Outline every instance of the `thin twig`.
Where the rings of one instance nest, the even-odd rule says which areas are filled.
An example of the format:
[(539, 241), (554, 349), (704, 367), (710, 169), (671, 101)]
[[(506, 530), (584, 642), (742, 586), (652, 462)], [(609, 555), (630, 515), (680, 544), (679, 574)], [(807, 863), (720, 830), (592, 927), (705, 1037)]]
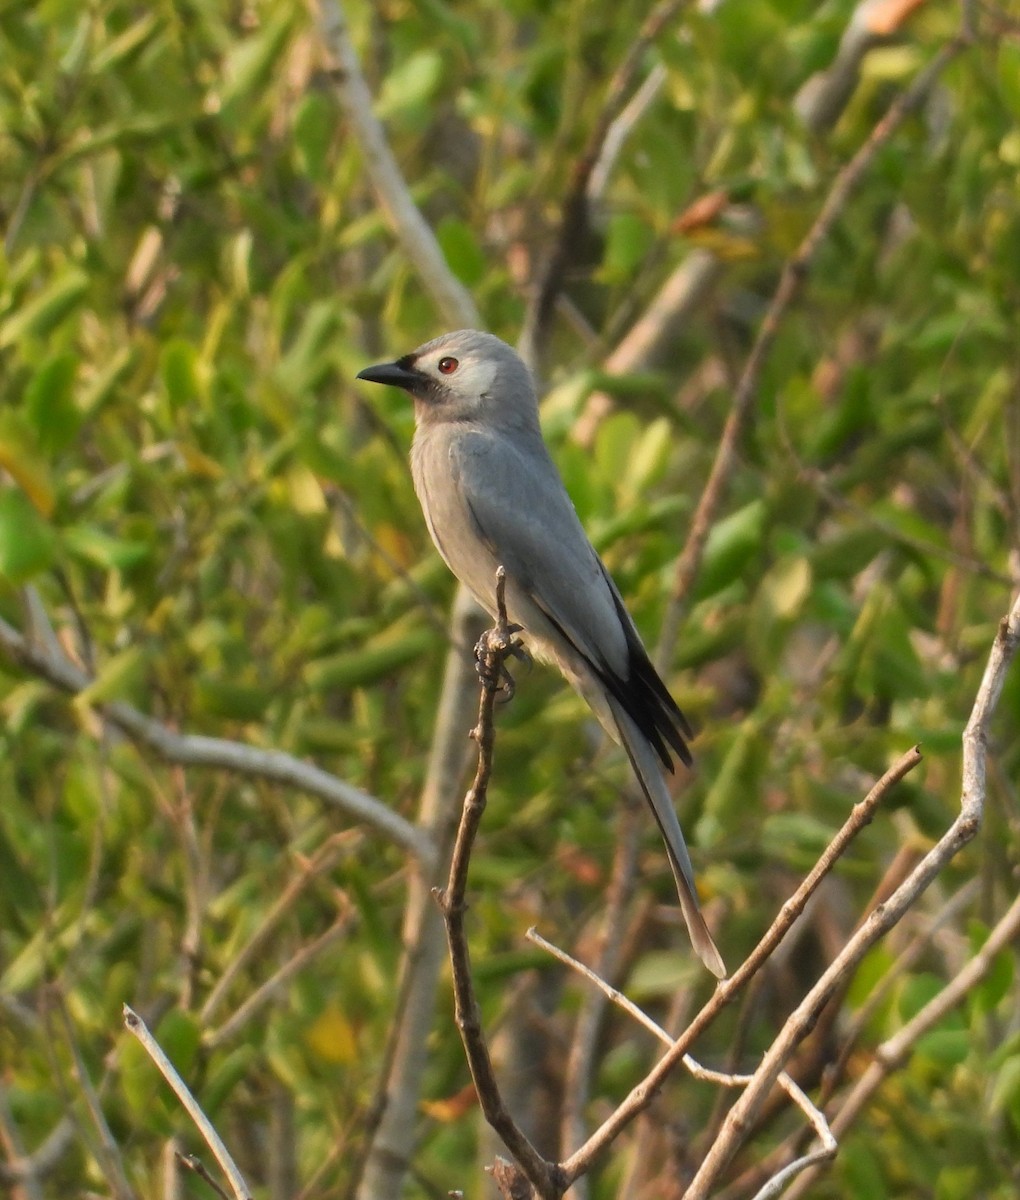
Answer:
[(102, 1169), (113, 1194), (118, 1200), (135, 1200), (136, 1193), (129, 1182), (120, 1149), (106, 1119), (98, 1092), (92, 1081), (80, 1051), (71, 1019), (63, 996), (57, 993), (56, 1006), (73, 1062), (75, 1075), (79, 1090), (99, 1139), (95, 1150)]
[(505, 658), (514, 651), (517, 628), (508, 623), (504, 596), (506, 576), (503, 567), (497, 569), (496, 599), (498, 616), (497, 626), (483, 635), (477, 650), (481, 685), (478, 721), (471, 735), (478, 745), (478, 764), (474, 780), (466, 795), (452, 853), (447, 887), (435, 891), (445, 923), (452, 967), (456, 1020), (483, 1113), (543, 1200), (557, 1200), (565, 1188), (558, 1168), (545, 1160), (516, 1123), (503, 1101), (482, 1026), (480, 1009), (474, 988), (468, 944), (464, 927), (467, 879), (471, 853), (487, 800), (487, 792), (492, 773), (494, 748), (494, 711), (497, 695), (505, 677)]
[(699, 570), (708, 536), (715, 522), (738, 460), (738, 448), (754, 408), (764, 366), (777, 337), (782, 320), (802, 289), (818, 251), (844, 211), (854, 191), (879, 152), (927, 96), (936, 80), (969, 43), (960, 35), (944, 45), (911, 85), (896, 99), (851, 160), (839, 172), (818, 215), (802, 242), (784, 267), (778, 285), (767, 310), (737, 387), (713, 464), (690, 525), (687, 540), (675, 566), (671, 600), (663, 621), (660, 643), (670, 652), (676, 643), (693, 583)]
[(144, 1022), (128, 1005), (124, 1003), (123, 1012), (126, 1029), (137, 1038), (157, 1068), (174, 1091), (210, 1149), (229, 1181), (236, 1200), (251, 1200), (251, 1193), (225, 1145), (210, 1121)]
[[(438, 980), (445, 954), (442, 925), (429, 893), (445, 867), (450, 822), (464, 765), (459, 742), (473, 697), (474, 676), (461, 644), (475, 607), (463, 585), (458, 589), (450, 619), (450, 650), (446, 660), (429, 763), (415, 833), (429, 853), (418, 857), (410, 877), (402, 940), (405, 947), (398, 1004), (368, 1132), (370, 1139), (357, 1172), (356, 1194), (364, 1200), (401, 1192), (418, 1118), (417, 1109)], [(403, 250), (450, 327), (480, 327), (482, 319), (472, 297), (449, 268), (433, 232), (418, 209), (373, 110), (371, 95), (355, 53), (341, 0), (318, 0), (316, 7), (321, 37), (336, 61), (338, 91), (366, 165), (377, 200)]]
[[(897, 1033), (876, 1049), (875, 1058), (841, 1104), (832, 1122), (833, 1131), (839, 1137), (849, 1129), (878, 1089), (893, 1071), (903, 1065), (916, 1042), (965, 999), (974, 987), (989, 971), (997, 955), (1020, 935), (1020, 897), (1018, 897), (994, 927), (982, 948), (941, 992), (930, 1001)], [(812, 1171), (801, 1178), (789, 1194), (788, 1200), (799, 1200), (817, 1178), (817, 1171)]]
[(961, 811), (945, 834), (885, 903), (878, 905), (788, 1019), (765, 1055), (752, 1081), (729, 1112), (720, 1135), (707, 1154), (686, 1195), (686, 1200), (702, 1200), (710, 1194), (719, 1176), (737, 1150), (794, 1049), (811, 1028), (823, 1006), (872, 945), (892, 929), (954, 856), (975, 836), (981, 824), (986, 792), (987, 729), (1002, 690), (1007, 670), (1020, 642), (1020, 595), (1000, 624), (963, 738)]
[[(337, 807), (349, 817), (364, 822), (424, 863), (432, 863), (435, 851), (427, 835), (380, 801), (322, 769), (275, 749), (263, 749), (227, 739), (190, 734), (179, 734), (157, 720), (122, 702), (94, 705), (94, 711), (107, 723), (167, 762), (187, 766), (222, 769), (244, 777), (260, 779), (303, 791)], [(69, 659), (29, 640), (0, 618), (0, 649), (19, 666), (75, 697), (94, 681)]]
[(469, 650), (479, 630), (480, 610), (464, 587), (458, 588), (450, 619), (450, 647), (447, 653), (427, 769), (419, 803), (418, 824), (436, 847), (435, 864), (428, 868), (419, 862), (409, 874), (408, 893), (401, 933), (403, 952), (394, 1011), (375, 1095), (366, 1119), (363, 1148), (359, 1156), (350, 1195), (365, 1200), (399, 1194), (410, 1164), (420, 1117), (418, 1104), (429, 1055), (439, 978), (447, 958), (445, 930), (431, 891), (445, 877), (459, 813), (462, 781), (469, 764), (470, 750), (462, 734), (474, 710), (475, 678)]
[(590, 1138), (561, 1164), (569, 1182), (587, 1171), (596, 1157), (606, 1150), (625, 1127), (648, 1106), (688, 1049), (748, 981), (760, 970), (799, 915), (816, 888), (859, 831), (869, 822), (876, 807), (896, 783), (921, 760), (916, 747), (902, 756), (873, 787), (866, 798), (854, 807), (847, 821), (793, 897), (784, 904), (772, 925), (746, 960), (731, 976), (720, 983), (711, 997), (668, 1051)]
[(254, 991), (245, 1000), (219, 1028), (210, 1032), (204, 1039), (204, 1045), (210, 1049), (214, 1049), (230, 1039), (255, 1013), (275, 996), (279, 995), (283, 985), (301, 971), (328, 946), (349, 932), (354, 918), (353, 911), (349, 909), (341, 913), (331, 926), (311, 942), (304, 945)]
[(229, 1200), (227, 1192), (211, 1174), (199, 1158), (192, 1154), (185, 1154), (175, 1150), (174, 1157), (177, 1162), (200, 1177), (224, 1200)]
[[(837, 1143), (822, 1113), (788, 1074), (784, 1071), (777, 1081), (804, 1114), (821, 1144), (819, 1149), (783, 1167), (758, 1193), (754, 1200), (763, 1200), (776, 1195), (790, 1178), (820, 1161), (833, 1157), (837, 1151)], [(545, 939), (532, 926), (526, 937), (588, 980), (610, 1001), (629, 1015), (669, 1048), (675, 1046), (675, 1040), (645, 1012), (595, 971)], [(751, 1076), (706, 1069), (687, 1053), (681, 1058), (685, 1067), (696, 1079), (731, 1088), (744, 1086), (751, 1081)]]
[(204, 1026), (211, 1023), (213, 1016), (232, 984), (243, 968), (262, 947), (272, 931), (290, 910), (309, 885), (332, 867), (345, 844), (350, 842), (351, 831), (343, 831), (327, 838), (316, 850), (312, 857), (301, 862), (283, 892), (248, 940), (224, 970), (210, 991), (199, 1013), (199, 1023)]

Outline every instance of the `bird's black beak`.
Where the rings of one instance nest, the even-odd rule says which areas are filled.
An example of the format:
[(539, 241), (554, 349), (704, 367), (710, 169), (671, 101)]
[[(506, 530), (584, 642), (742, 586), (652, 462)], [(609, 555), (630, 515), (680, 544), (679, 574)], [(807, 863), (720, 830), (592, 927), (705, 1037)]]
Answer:
[(408, 391), (412, 391), (421, 384), (421, 376), (415, 371), (409, 368), (401, 361), (397, 361), (368, 367), (358, 373), (357, 379), (401, 388)]

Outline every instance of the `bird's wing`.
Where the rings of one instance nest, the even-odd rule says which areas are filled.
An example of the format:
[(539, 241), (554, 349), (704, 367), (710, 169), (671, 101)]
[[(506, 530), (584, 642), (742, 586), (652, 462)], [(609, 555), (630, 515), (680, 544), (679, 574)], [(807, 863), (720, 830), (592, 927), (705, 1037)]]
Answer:
[[(548, 626), (542, 632), (562, 664), (599, 713), (608, 715), (624, 746), (665, 841), (685, 919), (698, 955), (720, 979), (726, 971), (699, 909), (691, 861), (660, 766), (671, 768), (670, 750), (690, 762), (683, 734), (689, 732), (687, 723), (652, 666), (616, 588), (587, 537), (544, 446), (526, 445), (523, 451), (510, 439), (495, 434), (464, 432), (451, 442), (450, 467), (459, 509), (473, 525), (475, 552), (480, 541), (491, 557), (481, 581), (483, 602), (494, 590), (493, 563), (506, 568), (509, 616), (533, 632), (536, 616)], [(466, 564), (451, 564), (463, 580), (469, 577)], [(571, 668), (575, 656), (585, 665)]]
[(628, 660), (626, 633), (610, 579), (588, 539), (543, 443), (531, 439), (522, 447), (515, 438), (499, 433), (466, 431), (451, 441), (450, 456), (451, 479), (476, 533), (495, 560), (507, 569), (509, 594), (513, 587), (526, 596), (585, 659), (606, 670), (625, 674)]
[[(570, 671), (572, 658), (582, 659), (592, 676), (617, 700), (651, 744), (664, 767), (671, 770), (673, 754), (690, 764), (686, 740), (691, 728), (652, 665), (616, 587), (586, 535), (556, 469), (540, 439), (525, 442), (497, 433), (465, 430), (450, 442), (449, 465), (458, 503), (495, 563), (504, 565), (508, 575), (507, 600), (520, 610), (509, 614), (552, 647), (563, 668), (585, 692), (600, 718), (608, 715), (591, 689), (584, 687), (586, 672)], [(485, 589), (479, 598), (491, 597), (494, 583), (489, 563), (487, 579), (477, 580), (477, 564), (450, 563), (478, 596), (478, 583)]]

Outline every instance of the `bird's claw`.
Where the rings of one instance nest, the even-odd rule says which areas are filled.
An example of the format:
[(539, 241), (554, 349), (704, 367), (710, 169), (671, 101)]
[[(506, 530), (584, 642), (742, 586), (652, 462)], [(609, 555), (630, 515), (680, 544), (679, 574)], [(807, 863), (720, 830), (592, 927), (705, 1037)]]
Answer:
[[(474, 649), (476, 671), (482, 685), (502, 694), (503, 703), (513, 699), (516, 685), (503, 660), (509, 654), (530, 666), (532, 661), (530, 654), (516, 635), (524, 630), (522, 625), (512, 623), (501, 625), (483, 632)], [(494, 671), (495, 662), (500, 663)]]

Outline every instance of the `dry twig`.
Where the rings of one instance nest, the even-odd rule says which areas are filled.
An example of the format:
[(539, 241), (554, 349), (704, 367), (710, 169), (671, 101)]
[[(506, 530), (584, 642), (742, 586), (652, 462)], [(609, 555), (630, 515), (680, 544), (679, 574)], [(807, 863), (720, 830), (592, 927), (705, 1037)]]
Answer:
[[(503, 1102), (483, 1031), (480, 1010), (474, 988), (464, 923), (468, 869), (473, 845), (487, 801), (487, 790), (492, 775), (494, 747), (494, 709), (497, 695), (505, 678), (505, 659), (515, 650), (518, 627), (508, 624), (505, 606), (505, 571), (501, 566), (497, 571), (496, 601), (499, 616), (496, 627), (483, 635), (477, 649), (481, 687), (478, 721), (471, 735), (478, 745), (478, 764), (474, 780), (466, 795), (452, 854), (447, 886), (435, 893), (445, 921), (453, 975), (456, 1020), (483, 1113), (543, 1200), (556, 1200), (563, 1192), (559, 1168), (545, 1161), (514, 1120)], [(514, 1179), (508, 1195), (519, 1185)]]
[(171, 1087), (203, 1137), (230, 1183), (235, 1200), (251, 1200), (251, 1193), (225, 1145), (209, 1119), (144, 1022), (126, 1003), (123, 1008), (125, 1027), (137, 1038), (157, 1068)]

